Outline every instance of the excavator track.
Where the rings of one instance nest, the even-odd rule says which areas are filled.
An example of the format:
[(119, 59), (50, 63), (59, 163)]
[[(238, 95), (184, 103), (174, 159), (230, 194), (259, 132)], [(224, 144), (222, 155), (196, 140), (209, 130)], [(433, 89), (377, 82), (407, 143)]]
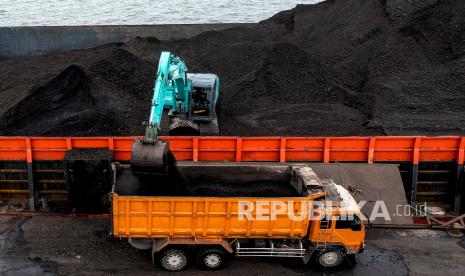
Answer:
[[(219, 134), (219, 127), (218, 118), (216, 112), (215, 112), (214, 116), (212, 120), (213, 121), (196, 121), (195, 123), (199, 126), (200, 136), (218, 136)], [(170, 127), (173, 122), (173, 121), (168, 114), (168, 110), (164, 110), (161, 122), (160, 123), (161, 130), (160, 133), (161, 136), (172, 136), (174, 135), (170, 135), (169, 131)]]
[(200, 135), (203, 136), (218, 136), (219, 134), (219, 127), (218, 120), (216, 112), (215, 112), (214, 116), (212, 120), (212, 121), (207, 122), (205, 121), (197, 122), (199, 126), (200, 130)]

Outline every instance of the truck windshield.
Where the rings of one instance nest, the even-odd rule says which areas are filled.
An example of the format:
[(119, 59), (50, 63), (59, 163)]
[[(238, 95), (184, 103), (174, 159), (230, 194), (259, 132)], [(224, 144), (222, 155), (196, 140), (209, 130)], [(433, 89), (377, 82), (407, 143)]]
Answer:
[(361, 231), (361, 221), (359, 217), (355, 215), (354, 216), (353, 220), (337, 220), (336, 223), (336, 229), (351, 229), (354, 231)]

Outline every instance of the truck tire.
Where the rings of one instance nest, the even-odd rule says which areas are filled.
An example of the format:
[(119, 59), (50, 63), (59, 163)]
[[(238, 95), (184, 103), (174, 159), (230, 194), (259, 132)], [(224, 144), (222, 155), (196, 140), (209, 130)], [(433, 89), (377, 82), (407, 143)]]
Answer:
[(351, 268), (355, 268), (357, 264), (357, 262), (356, 255), (354, 254), (349, 254), (351, 255), (346, 255), (346, 259), (348, 263)]
[(344, 258), (344, 257), (343, 253), (339, 250), (336, 249), (332, 250), (327, 250), (318, 252), (315, 257), (315, 261), (318, 266), (322, 268), (331, 268), (336, 267), (340, 265)]
[(159, 256), (159, 262), (160, 266), (169, 271), (178, 271), (184, 269), (187, 265), (188, 262), (186, 252), (183, 250), (177, 248), (175, 249), (169, 249), (162, 251), (160, 255)]
[(196, 264), (200, 269), (214, 271), (222, 269), (226, 266), (228, 261), (228, 257), (227, 253), (223, 250), (219, 248), (215, 247), (204, 247), (206, 248), (201, 248), (197, 251), (196, 258)]

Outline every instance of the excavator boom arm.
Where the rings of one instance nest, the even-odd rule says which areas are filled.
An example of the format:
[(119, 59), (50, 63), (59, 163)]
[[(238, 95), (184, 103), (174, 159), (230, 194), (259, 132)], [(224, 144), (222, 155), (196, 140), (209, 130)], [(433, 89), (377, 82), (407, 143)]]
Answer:
[(157, 72), (157, 76), (154, 87), (149, 120), (146, 126), (144, 139), (144, 143), (156, 143), (163, 114), (163, 109), (166, 107), (176, 112), (189, 112), (188, 95), (190, 88), (190, 84), (186, 76), (187, 68), (185, 63), (180, 58), (173, 55), (169, 52), (162, 52), (160, 58)]

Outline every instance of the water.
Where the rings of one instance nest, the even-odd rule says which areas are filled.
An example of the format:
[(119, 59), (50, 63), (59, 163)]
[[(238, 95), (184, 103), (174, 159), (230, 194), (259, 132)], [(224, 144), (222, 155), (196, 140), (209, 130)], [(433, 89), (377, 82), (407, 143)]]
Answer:
[(321, 0), (190, 0), (174, 0), (168, 1), (158, 0), (12, 0), (0, 0), (0, 26), (62, 25), (105, 25), (128, 24), (169, 24), (192, 23), (219, 23), (242, 22), (257, 22), (267, 18), (280, 11), (292, 8), (297, 4), (310, 4), (320, 2)]

